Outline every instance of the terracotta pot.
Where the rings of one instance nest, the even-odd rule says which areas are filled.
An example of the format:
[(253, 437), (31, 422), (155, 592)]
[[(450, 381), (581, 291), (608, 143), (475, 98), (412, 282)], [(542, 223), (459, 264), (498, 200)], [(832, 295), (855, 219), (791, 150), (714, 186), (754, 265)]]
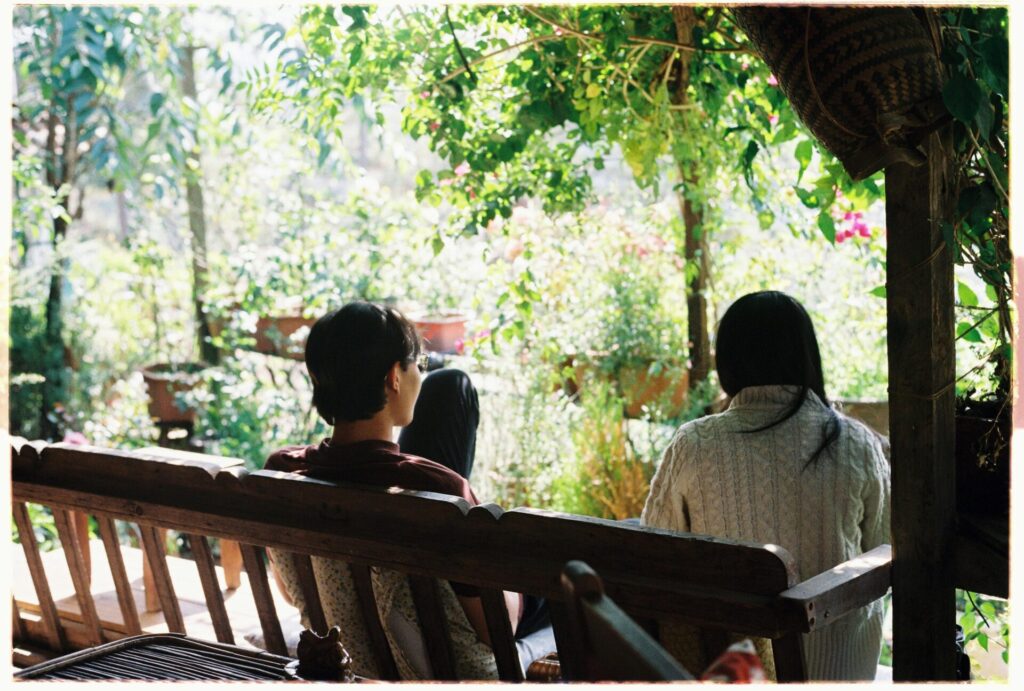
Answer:
[(305, 343), (304, 337), (300, 342), (292, 338), (293, 334), (303, 327), (311, 328), (317, 320), (313, 318), (306, 318), (299, 315), (288, 315), (286, 316), (262, 316), (257, 320), (255, 336), (256, 340), (254, 350), (261, 353), (281, 356), (299, 360), (303, 360)]
[(198, 373), (206, 366), (201, 363), (183, 363), (179, 364), (162, 363), (144, 367), (142, 371), (149, 393), (149, 415), (161, 422), (170, 423), (191, 424), (195, 422), (196, 411), (191, 408), (180, 408), (175, 400), (176, 394), (193, 390), (199, 380)]
[(424, 342), (424, 348), (429, 351), (441, 353), (454, 353), (461, 352), (461, 347), (466, 335), (466, 325), (469, 319), (468, 315), (461, 312), (453, 312), (431, 313), (410, 317)]
[(1010, 419), (1008, 415), (999, 420), (963, 415), (955, 417), (956, 431), (955, 455), (956, 459), (957, 505), (959, 510), (994, 515), (1005, 515), (1009, 510), (1010, 464)]
[(620, 388), (626, 401), (625, 416), (635, 418), (642, 416), (642, 408), (662, 401), (667, 408), (662, 412), (671, 417), (678, 415), (682, 411), (687, 399), (689, 381), (687, 370), (665, 370), (654, 375), (648, 373), (649, 365), (626, 368), (619, 372), (618, 379)]
[(879, 434), (888, 437), (889, 433), (889, 405), (887, 400), (840, 400), (841, 412), (862, 422)]
[[(685, 369), (670, 368), (653, 375), (648, 373), (651, 363), (622, 368), (617, 374), (617, 389), (625, 401), (624, 413), (627, 418), (638, 418), (643, 416), (643, 408), (659, 402), (668, 407), (661, 412), (672, 418), (682, 412), (687, 400), (689, 384), (688, 373)], [(583, 385), (585, 374), (594, 367), (586, 363), (577, 363), (574, 367), (574, 376), (563, 381), (563, 389), (567, 395), (583, 395)], [(569, 365), (572, 361), (567, 361), (563, 366)]]

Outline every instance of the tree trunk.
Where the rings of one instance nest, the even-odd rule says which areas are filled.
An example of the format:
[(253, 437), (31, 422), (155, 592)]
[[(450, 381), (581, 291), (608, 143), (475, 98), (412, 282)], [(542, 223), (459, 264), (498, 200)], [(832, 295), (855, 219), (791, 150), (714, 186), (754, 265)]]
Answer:
[[(700, 179), (691, 162), (676, 160), (677, 168), (680, 174), (681, 183), (678, 189), (678, 196), (685, 229), (684, 257), (687, 269), (692, 266), (696, 268), (692, 279), (688, 282), (687, 297), (688, 344), (689, 350), (689, 385), (691, 390), (705, 381), (711, 371), (711, 352), (708, 328), (706, 290), (710, 266), (707, 251), (707, 240), (703, 225), (703, 206), (693, 198), (695, 191), (699, 189)], [(686, 104), (690, 77), (690, 62), (692, 53), (679, 52), (675, 67), (678, 71), (678, 78), (673, 81), (672, 101), (676, 104)], [(689, 6), (674, 6), (672, 10), (678, 42), (686, 44), (692, 43), (692, 31), (698, 20), (694, 8)], [(666, 69), (672, 69), (674, 63), (670, 62)]]
[(680, 162), (678, 166), (683, 183), (678, 192), (685, 229), (685, 261), (687, 267), (695, 266), (696, 270), (687, 287), (687, 309), (689, 360), (689, 384), (691, 389), (706, 380), (711, 370), (711, 350), (708, 324), (706, 291), (709, 272), (708, 245), (703, 226), (703, 212), (699, 204), (691, 199), (687, 193), (697, 188), (699, 178), (686, 170), (686, 166)]
[[(196, 330), (199, 342), (201, 360), (216, 365), (219, 361), (219, 351), (211, 342), (211, 333), (208, 318), (205, 310), (204, 299), (208, 278), (206, 230), (203, 192), (200, 183), (200, 155), (197, 114), (195, 125), (194, 149), (186, 153), (186, 197), (191, 238), (193, 273), (193, 300), (195, 311)], [(187, 46), (182, 52), (182, 93), (198, 105), (198, 97), (195, 83), (194, 58), (195, 47)]]
[[(40, 438), (54, 440), (59, 439), (62, 434), (58, 406), (66, 402), (67, 388), (67, 376), (65, 364), (66, 345), (63, 336), (62, 291), (68, 265), (62, 246), (67, 230), (70, 213), (69, 192), (59, 199), (64, 212), (53, 219), (52, 236), (53, 260), (45, 312), (43, 367), (44, 382), (42, 388), (39, 427)], [(73, 104), (74, 94), (66, 94), (66, 118), (62, 124), (59, 120), (57, 100), (51, 101), (47, 125), (46, 154), (46, 176), (48, 184), (57, 194), (67, 184), (73, 184), (77, 155), (77, 120)], [(63, 124), (63, 138), (58, 155), (57, 130)]]

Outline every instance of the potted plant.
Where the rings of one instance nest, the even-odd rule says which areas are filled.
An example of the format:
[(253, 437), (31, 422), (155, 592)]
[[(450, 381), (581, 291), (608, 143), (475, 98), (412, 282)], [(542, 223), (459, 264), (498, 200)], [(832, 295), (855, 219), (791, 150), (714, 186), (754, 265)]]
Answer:
[(469, 314), (457, 310), (445, 309), (422, 312), (414, 312), (408, 316), (417, 329), (427, 350), (438, 353), (453, 354), (461, 354), (466, 337), (466, 326), (469, 320)]
[[(1010, 388), (1014, 330), (1010, 312), (1013, 297), (1012, 272), (1013, 258), (1009, 248), (1008, 123), (1004, 114), (1008, 89), (1007, 47), (1003, 14), (949, 11), (943, 14), (944, 23), (955, 30), (942, 32), (944, 64), (950, 75), (942, 96), (952, 118), (952, 188), (956, 197), (951, 222), (943, 225), (947, 243), (958, 266), (970, 266), (979, 281), (963, 277), (957, 281), (957, 357), (958, 363), (956, 437), (958, 503), (962, 509), (1007, 514), (1009, 489)], [(971, 85), (967, 92), (960, 91), (964, 84)]]
[(165, 273), (169, 252), (152, 239), (143, 235), (134, 240), (132, 248), (132, 259), (138, 270), (140, 278), (140, 290), (149, 309), (154, 331), (153, 342), (158, 362), (143, 367), (142, 372), (149, 396), (148, 408), (150, 415), (160, 423), (172, 426), (189, 426), (195, 423), (196, 410), (183, 400), (186, 394), (194, 389), (201, 380), (200, 374), (206, 365), (199, 362), (171, 358), (167, 327), (161, 317), (161, 280)]
[(590, 377), (598, 377), (612, 384), (625, 403), (625, 414), (629, 417), (640, 417), (646, 413), (670, 418), (678, 416), (686, 407), (689, 385), (685, 325), (680, 315), (672, 313), (669, 308), (671, 297), (667, 296), (656, 265), (650, 258), (664, 246), (658, 239), (648, 237), (649, 248), (639, 242), (627, 243), (618, 262), (609, 267), (604, 274), (605, 298), (597, 309), (591, 309), (582, 326), (577, 348), (566, 356), (571, 362), (571, 379), (566, 382), (568, 390), (579, 389), (578, 395), (585, 395), (585, 381)]

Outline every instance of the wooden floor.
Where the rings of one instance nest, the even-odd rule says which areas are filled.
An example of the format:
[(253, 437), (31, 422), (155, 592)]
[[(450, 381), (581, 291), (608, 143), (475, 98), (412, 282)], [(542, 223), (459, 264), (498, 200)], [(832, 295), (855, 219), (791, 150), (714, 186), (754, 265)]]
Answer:
[[(216, 637), (206, 605), (197, 569), (193, 561), (169, 556), (167, 560), (175, 590), (179, 600), (187, 635), (214, 642)], [(101, 540), (92, 540), (91, 544), (92, 566), (92, 589), (98, 614), (106, 628), (121, 629), (123, 625), (112, 577)], [(252, 647), (243, 637), (247, 632), (261, 633), (258, 615), (245, 572), (241, 573), (241, 586), (233, 590), (223, 589), (224, 577), (219, 565), (216, 569), (221, 584), (228, 616), (235, 634), (235, 646)], [(59, 549), (41, 554), (51, 591), (62, 620), (81, 621), (80, 611), (63, 551)], [(143, 629), (149, 634), (168, 631), (161, 611), (146, 612), (142, 572), (142, 550), (122, 546), (121, 550)], [(12, 547), (12, 591), (22, 616), (26, 618), (37, 617), (40, 609), (23, 551), (17, 546)], [(294, 620), (294, 627), (299, 627), (297, 610), (286, 603), (272, 583), (276, 608), (286, 637), (291, 633), (287, 621)]]

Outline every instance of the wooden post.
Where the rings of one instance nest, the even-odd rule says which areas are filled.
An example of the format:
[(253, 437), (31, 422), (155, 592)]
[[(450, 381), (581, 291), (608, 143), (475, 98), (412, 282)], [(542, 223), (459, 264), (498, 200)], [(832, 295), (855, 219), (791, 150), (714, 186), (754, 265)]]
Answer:
[(940, 141), (940, 134), (934, 134), (927, 143), (928, 163), (916, 168), (901, 164), (886, 168), (888, 351), (892, 479), (894, 681), (935, 681), (955, 679), (954, 637), (955, 615), (954, 574), (955, 519), (954, 400), (955, 365), (952, 261), (939, 223), (950, 218), (952, 167)]

